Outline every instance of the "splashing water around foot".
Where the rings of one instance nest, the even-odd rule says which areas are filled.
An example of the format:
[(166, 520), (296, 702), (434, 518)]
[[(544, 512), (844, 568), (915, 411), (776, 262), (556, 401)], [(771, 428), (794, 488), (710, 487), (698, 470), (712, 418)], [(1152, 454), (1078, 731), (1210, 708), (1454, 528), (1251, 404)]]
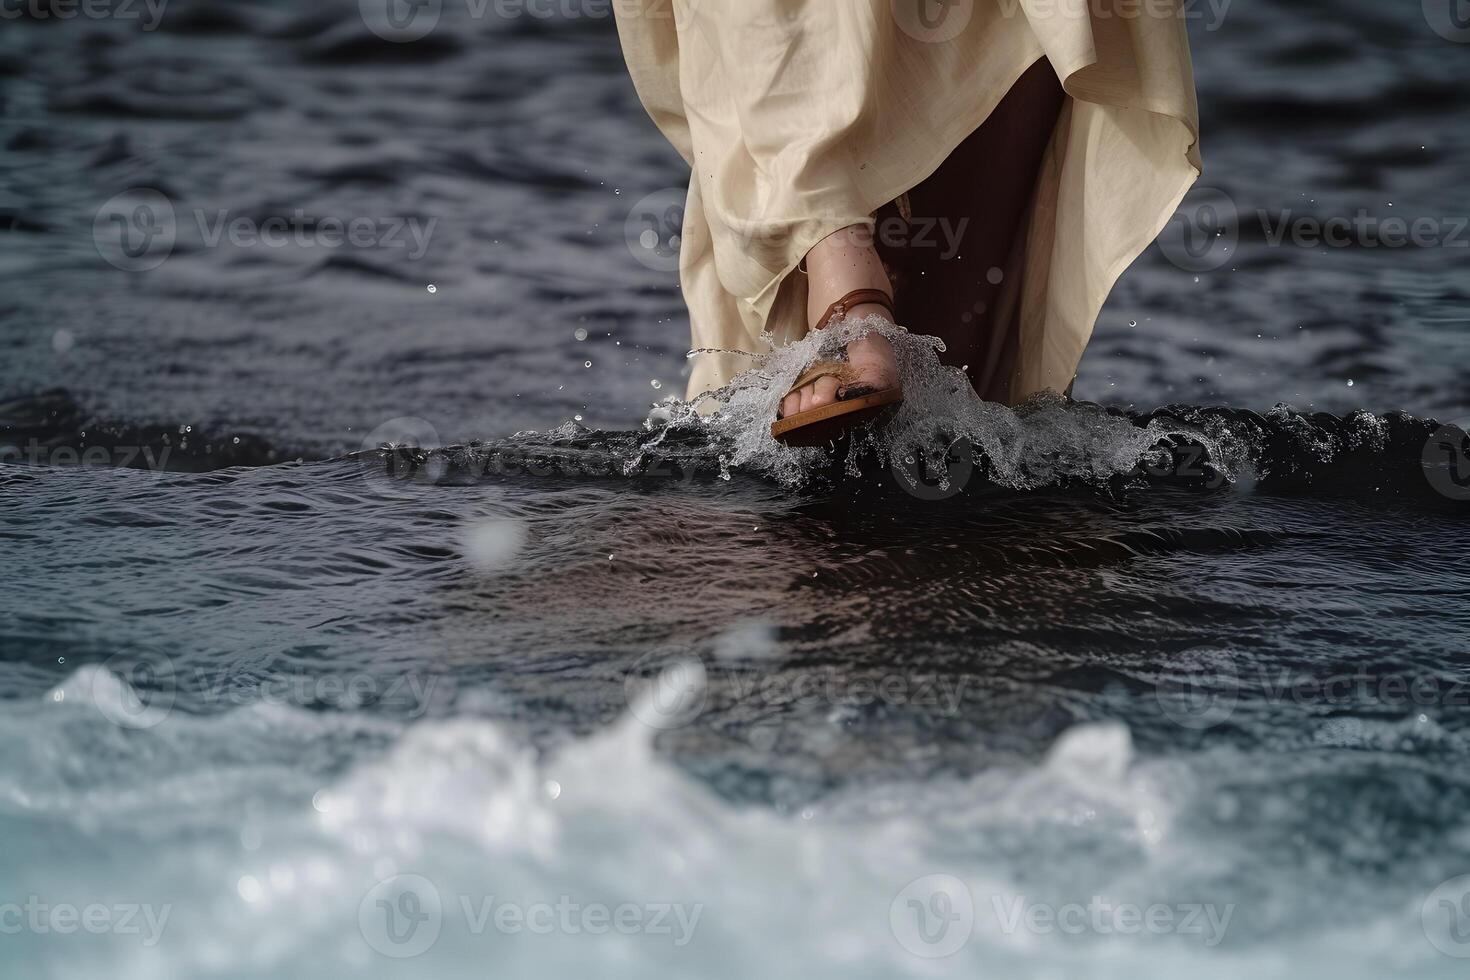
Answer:
[(841, 359), (847, 344), (875, 332), (893, 345), (905, 400), (887, 421), (858, 428), (838, 451), (848, 476), (859, 476), (865, 457), (891, 469), (916, 490), (924, 474), (939, 474), (933, 489), (944, 492), (963, 488), (950, 485), (956, 473), (967, 475), (979, 459), (990, 482), (1014, 490), (1039, 489), (1071, 478), (1097, 484), (1168, 459), (1166, 445), (1183, 438), (1200, 444), (1213, 465), (1233, 474), (1245, 458), (1245, 450), (1222, 433), (1208, 437), (1196, 428), (1161, 418), (1140, 425), (1129, 418), (1052, 394), (1037, 395), (1015, 410), (979, 399), (962, 369), (941, 364), (938, 355), (946, 349), (939, 338), (915, 335), (877, 315), (838, 324), (756, 358), (753, 366), (719, 389), (686, 403), (670, 398), (647, 423), (660, 435), (645, 447), (652, 449), (669, 433), (696, 429), (720, 447), (722, 465), (750, 470), (791, 486), (807, 483), (833, 450), (793, 448), (779, 443), (769, 434), (783, 397), (803, 371), (816, 361)]

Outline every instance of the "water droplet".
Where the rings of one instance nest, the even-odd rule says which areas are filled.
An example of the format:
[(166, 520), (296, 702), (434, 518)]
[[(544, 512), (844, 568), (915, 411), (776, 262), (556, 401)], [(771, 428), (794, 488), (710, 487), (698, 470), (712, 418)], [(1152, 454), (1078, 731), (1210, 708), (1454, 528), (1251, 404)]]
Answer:
[(429, 284), (427, 287), (427, 291), (432, 294), (437, 293), (437, 287), (433, 284)]
[(1137, 327), (1137, 321), (1130, 318), (1128, 325), (1131, 327)]
[(579, 327), (574, 332), (575, 339), (580, 342), (586, 340), (588, 336), (588, 331), (584, 328)]
[(589, 368), (592, 366), (592, 362), (589, 360), (584, 361), (584, 368)]
[(560, 797), (561, 791), (561, 786), (557, 780), (547, 780), (544, 784), (545, 791), (550, 798), (554, 800)]
[(662, 386), (659, 380), (653, 379), (651, 383), (652, 388), (656, 389), (661, 389)]
[(1354, 385), (1354, 380), (1350, 379), (1346, 382), (1348, 387), (1353, 387)]
[(464, 552), (467, 559), (480, 571), (492, 571), (497, 570), (513, 561), (521, 551), (526, 543), (527, 534), (525, 526), (514, 520), (490, 520), (469, 529), (464, 539)]
[(232, 438), (232, 443), (238, 445), (240, 442), (240, 438), (237, 436)]
[(237, 881), (237, 890), (241, 898), (246, 902), (253, 903), (261, 900), (264, 896), (264, 889), (260, 882), (252, 875), (244, 875)]

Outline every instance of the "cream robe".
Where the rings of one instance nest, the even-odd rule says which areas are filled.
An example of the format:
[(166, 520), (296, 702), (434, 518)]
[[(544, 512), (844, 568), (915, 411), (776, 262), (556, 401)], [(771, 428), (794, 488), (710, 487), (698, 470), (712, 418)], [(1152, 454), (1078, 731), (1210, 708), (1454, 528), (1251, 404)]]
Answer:
[[(636, 89), (651, 118), (692, 168), (680, 250), (681, 281), (692, 323), (692, 347), (755, 352), (769, 349), (764, 330), (780, 345), (806, 332), (805, 278), (794, 273), (807, 250), (834, 230), (859, 223), (927, 178), (987, 117), (1026, 69), (1045, 56), (1067, 95), (1054, 129), (1016, 252), (1023, 273), (1006, 281), (1017, 339), (1003, 398), (1014, 403), (1036, 391), (1068, 389), (1103, 304), (1119, 276), (1160, 232), (1200, 172), (1197, 105), (1182, 0), (613, 0), (621, 42)], [(689, 396), (718, 387), (750, 362), (730, 354), (698, 354), (691, 372)]]

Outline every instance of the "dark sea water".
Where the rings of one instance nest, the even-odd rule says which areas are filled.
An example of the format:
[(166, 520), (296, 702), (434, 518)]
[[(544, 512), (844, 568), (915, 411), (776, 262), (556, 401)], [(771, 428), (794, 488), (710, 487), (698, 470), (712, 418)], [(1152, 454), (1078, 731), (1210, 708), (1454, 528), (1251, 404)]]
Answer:
[(89, 16), (32, 0), (0, 8), (0, 651), (0, 974), (41, 977), (1460, 977), (1470, 956), (1470, 445), (1453, 422), (1470, 425), (1470, 30), (1448, 3), (1287, 0), (1191, 6), (1207, 173), (1162, 239), (1119, 283), (1081, 369), (1074, 405), (1042, 401), (1012, 413), (957, 394), (918, 340), (904, 347), (911, 403), (885, 434), (838, 457), (783, 454), (761, 440), (758, 390), (722, 421), (698, 422), (680, 404), (689, 334), (674, 272), (638, 242), (639, 215), (688, 177), (636, 104), (603, 4), (430, 3), (434, 30), (409, 43), (385, 39), (375, 4), (182, 1), (88, 6)]

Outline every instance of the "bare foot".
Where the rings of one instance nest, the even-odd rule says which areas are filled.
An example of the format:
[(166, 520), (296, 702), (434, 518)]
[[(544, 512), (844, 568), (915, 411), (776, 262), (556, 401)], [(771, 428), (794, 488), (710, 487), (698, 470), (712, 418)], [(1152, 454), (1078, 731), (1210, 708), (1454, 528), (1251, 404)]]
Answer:
[[(832, 303), (856, 289), (874, 288), (892, 292), (887, 274), (871, 242), (871, 234), (865, 226), (851, 226), (829, 236), (812, 249), (807, 256), (809, 283), (808, 321), (816, 329), (825, 325), (816, 323)], [(879, 389), (890, 387), (898, 381), (896, 357), (889, 340), (874, 332), (847, 345), (848, 363), (853, 375), (844, 387), (864, 386)], [(787, 395), (781, 406), (782, 417), (822, 407), (838, 400), (839, 380), (832, 377), (824, 377)], [(860, 319), (875, 314), (889, 321), (890, 313), (880, 304), (864, 304), (847, 311), (847, 317)]]

